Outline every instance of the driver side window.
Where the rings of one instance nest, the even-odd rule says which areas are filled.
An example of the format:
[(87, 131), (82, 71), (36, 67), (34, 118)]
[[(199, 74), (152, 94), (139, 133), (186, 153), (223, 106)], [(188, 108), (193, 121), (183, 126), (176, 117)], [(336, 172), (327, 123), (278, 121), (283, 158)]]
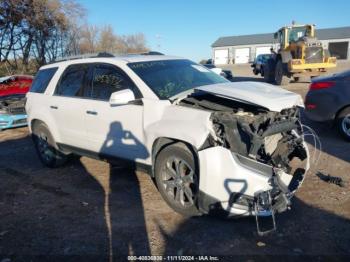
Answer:
[(140, 98), (142, 97), (140, 92), (135, 85), (131, 80), (123, 71), (116, 67), (111, 65), (103, 64), (97, 64), (92, 67), (91, 76), (91, 82), (90, 97), (94, 99), (108, 101), (112, 93), (122, 90), (127, 89), (131, 89), (134, 93), (136, 99)]

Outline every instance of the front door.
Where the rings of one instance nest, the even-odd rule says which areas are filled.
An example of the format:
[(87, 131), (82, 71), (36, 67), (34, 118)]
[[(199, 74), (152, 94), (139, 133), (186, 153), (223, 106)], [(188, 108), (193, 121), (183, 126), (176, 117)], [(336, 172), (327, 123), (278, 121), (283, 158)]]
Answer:
[[(98, 153), (102, 156), (110, 156), (143, 162), (148, 158), (149, 153), (144, 145), (143, 122), (143, 107), (141, 99), (141, 94), (135, 85), (127, 75), (120, 69), (113, 65), (105, 64), (96, 64), (90, 69), (91, 97), (86, 113), (86, 129), (88, 134), (90, 150)], [(114, 106), (110, 105), (109, 100), (112, 93), (119, 91), (124, 89), (131, 89), (134, 93), (136, 100), (130, 103)]]

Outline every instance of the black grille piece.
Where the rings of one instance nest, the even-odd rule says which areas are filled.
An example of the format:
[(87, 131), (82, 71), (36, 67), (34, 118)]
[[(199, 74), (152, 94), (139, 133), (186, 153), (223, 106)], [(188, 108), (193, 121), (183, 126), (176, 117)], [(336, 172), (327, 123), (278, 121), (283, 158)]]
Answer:
[(24, 119), (14, 120), (13, 123), (13, 125), (23, 124), (27, 123), (27, 119), (26, 118)]
[(9, 113), (15, 115), (22, 114), (26, 114), (25, 109), (24, 107), (9, 107), (8, 109)]

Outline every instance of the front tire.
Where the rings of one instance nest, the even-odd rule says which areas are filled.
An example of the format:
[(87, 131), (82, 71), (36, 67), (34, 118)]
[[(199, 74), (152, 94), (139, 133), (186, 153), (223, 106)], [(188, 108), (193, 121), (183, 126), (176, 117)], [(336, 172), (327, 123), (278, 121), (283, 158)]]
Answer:
[(47, 126), (44, 123), (41, 122), (34, 124), (33, 129), (32, 136), (35, 147), (38, 154), (39, 158), (44, 165), (48, 167), (53, 168), (61, 166), (67, 161), (68, 157), (58, 150), (57, 146)]
[(275, 84), (278, 85), (285, 85), (289, 84), (290, 80), (291, 79), (287, 76), (286, 76), (284, 71), (283, 64), (282, 60), (278, 60), (277, 65), (276, 63), (275, 76)]
[(196, 216), (200, 215), (199, 209), (197, 207), (197, 201), (199, 190), (199, 179), (198, 170), (194, 155), (188, 147), (181, 143), (175, 143), (165, 148), (157, 155), (155, 163), (155, 178), (158, 189), (163, 198), (172, 209), (185, 216)]
[(343, 137), (345, 139), (348, 141), (350, 141), (350, 107), (348, 107), (344, 109), (338, 114), (336, 121), (337, 128), (339, 132)]

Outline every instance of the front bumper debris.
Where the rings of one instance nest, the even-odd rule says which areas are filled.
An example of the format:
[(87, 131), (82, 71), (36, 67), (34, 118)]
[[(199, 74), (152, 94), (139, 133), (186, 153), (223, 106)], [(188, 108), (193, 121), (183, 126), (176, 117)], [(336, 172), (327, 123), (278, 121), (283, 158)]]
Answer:
[[(271, 232), (276, 230), (275, 211), (273, 208), (272, 203), (271, 192), (269, 191), (265, 191), (257, 194), (256, 195), (256, 200), (254, 203), (254, 209), (258, 234), (261, 236), (265, 235)], [(261, 226), (260, 217), (270, 217), (272, 222), (270, 228), (263, 230)]]
[[(308, 159), (305, 168), (296, 172), (291, 175), (278, 168), (274, 168), (270, 166), (252, 159), (232, 152), (228, 149), (219, 146), (198, 151), (201, 174), (199, 188), (202, 196), (206, 200), (200, 199), (199, 202), (200, 208), (205, 213), (212, 213), (214, 208), (219, 208), (224, 211), (230, 217), (255, 216), (259, 235), (263, 235), (276, 229), (275, 214), (283, 212), (290, 208), (291, 200), (297, 188), (301, 186), (306, 172), (309, 166)], [(271, 227), (265, 230), (261, 222), (261, 218), (271, 218)]]

